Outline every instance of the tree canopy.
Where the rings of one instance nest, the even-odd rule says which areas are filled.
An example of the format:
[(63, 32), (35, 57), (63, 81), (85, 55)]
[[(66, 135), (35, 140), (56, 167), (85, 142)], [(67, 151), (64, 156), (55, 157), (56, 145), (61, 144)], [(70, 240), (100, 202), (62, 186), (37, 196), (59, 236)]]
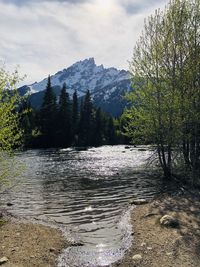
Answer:
[(185, 163), (190, 169), (197, 170), (200, 166), (200, 31), (200, 0), (191, 1), (187, 0), (172, 0), (167, 6), (164, 11), (158, 10), (146, 20), (143, 33), (137, 43), (134, 49), (133, 57), (130, 63), (130, 69), (134, 88), (127, 98), (132, 102), (131, 108), (125, 111), (128, 123), (126, 130), (136, 143), (143, 142), (156, 144), (158, 157), (161, 166), (166, 176), (170, 177), (177, 162), (173, 151), (175, 147), (178, 152), (183, 155)]

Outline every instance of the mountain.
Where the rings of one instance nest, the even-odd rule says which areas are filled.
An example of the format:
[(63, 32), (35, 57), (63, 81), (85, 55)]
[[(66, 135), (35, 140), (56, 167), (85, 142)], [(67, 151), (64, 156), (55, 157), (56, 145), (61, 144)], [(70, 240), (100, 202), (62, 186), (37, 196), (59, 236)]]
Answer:
[[(94, 103), (97, 107), (101, 107), (104, 111), (108, 112), (114, 116), (119, 116), (122, 112), (127, 103), (123, 98), (124, 94), (131, 89), (131, 83), (129, 77), (129, 72), (123, 70), (119, 70), (115, 68), (106, 68), (102, 65), (98, 66), (95, 63), (94, 58), (90, 58), (78, 62), (69, 67), (68, 68), (58, 72), (54, 75), (51, 76), (52, 85), (57, 96), (59, 96), (61, 88), (64, 82), (66, 83), (68, 92), (71, 97), (76, 89), (79, 97), (84, 96), (86, 91), (89, 89), (91, 93)], [(47, 82), (47, 77), (41, 81), (32, 84), (23, 86), (18, 89), (21, 95), (30, 94), (30, 102), (34, 107), (39, 108), (42, 102)]]

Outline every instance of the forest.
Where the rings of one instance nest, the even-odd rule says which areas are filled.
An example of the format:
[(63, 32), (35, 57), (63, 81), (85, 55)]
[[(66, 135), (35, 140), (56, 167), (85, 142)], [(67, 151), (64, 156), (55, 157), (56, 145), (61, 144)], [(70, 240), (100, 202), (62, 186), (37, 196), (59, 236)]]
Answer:
[(64, 82), (59, 98), (57, 100), (51, 84), (51, 79), (49, 75), (42, 106), (38, 111), (30, 106), (28, 96), (23, 100), (19, 110), (20, 118), (20, 126), (24, 131), (23, 144), (24, 148), (44, 148), (61, 147), (63, 148), (71, 146), (79, 146), (84, 147), (91, 146), (112, 145), (127, 142), (128, 138), (122, 135), (119, 129), (119, 121), (113, 119), (111, 115), (105, 113), (99, 108), (94, 107), (89, 89), (86, 93), (85, 96), (79, 99), (75, 90), (71, 100), (67, 91), (67, 86)]

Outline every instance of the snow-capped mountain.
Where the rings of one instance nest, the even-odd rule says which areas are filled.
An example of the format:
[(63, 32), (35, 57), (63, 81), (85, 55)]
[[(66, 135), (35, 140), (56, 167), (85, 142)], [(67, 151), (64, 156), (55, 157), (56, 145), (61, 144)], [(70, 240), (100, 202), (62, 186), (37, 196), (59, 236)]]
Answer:
[[(103, 110), (111, 113), (112, 115), (117, 116), (121, 113), (126, 103), (122, 97), (131, 87), (129, 77), (129, 73), (124, 70), (119, 70), (115, 68), (106, 68), (102, 65), (98, 66), (95, 63), (94, 58), (90, 58), (78, 62), (69, 67), (68, 68), (58, 72), (54, 75), (51, 76), (51, 82), (55, 92), (58, 96), (63, 83), (65, 82), (67, 86), (67, 91), (71, 97), (75, 90), (77, 90), (78, 97), (82, 97), (89, 88), (90, 91), (95, 105), (102, 107)], [(30, 100), (34, 106), (39, 107), (42, 101), (42, 97), (43, 97), (47, 82), (47, 77), (41, 81), (33, 83), (34, 84), (24, 86), (19, 89), (20, 93), (23, 94), (29, 93), (30, 95), (31, 93)]]

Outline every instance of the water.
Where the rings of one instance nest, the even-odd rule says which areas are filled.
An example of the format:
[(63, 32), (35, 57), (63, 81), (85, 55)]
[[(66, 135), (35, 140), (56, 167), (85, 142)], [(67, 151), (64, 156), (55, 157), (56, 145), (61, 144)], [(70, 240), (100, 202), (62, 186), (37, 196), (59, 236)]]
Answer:
[(140, 149), (132, 147), (126, 150), (124, 146), (106, 146), (98, 148), (91, 148), (87, 150), (66, 149), (54, 150), (31, 150), (21, 153), (16, 157), (26, 164), (27, 168), (20, 181), (20, 185), (10, 192), (3, 196), (3, 200), (14, 204), (9, 211), (20, 216), (36, 217), (39, 219), (49, 219), (61, 224), (65, 225), (68, 229), (72, 229), (73, 234), (79, 237), (84, 246), (69, 247), (59, 259), (59, 266), (81, 267), (86, 266), (107, 266), (111, 263), (121, 258), (131, 243), (131, 228), (128, 222), (130, 216), (128, 201), (131, 198), (152, 198), (160, 189), (160, 182), (144, 165), (146, 159), (150, 157), (152, 153), (150, 150)]

